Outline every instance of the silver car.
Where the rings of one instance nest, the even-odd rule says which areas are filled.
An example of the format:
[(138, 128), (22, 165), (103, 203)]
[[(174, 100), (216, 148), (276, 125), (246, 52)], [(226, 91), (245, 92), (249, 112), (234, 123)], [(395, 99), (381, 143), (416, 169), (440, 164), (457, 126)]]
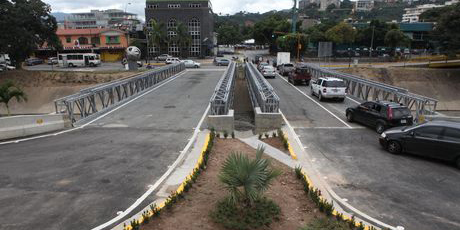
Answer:
[(290, 74), (289, 73), (294, 71), (295, 69), (293, 64), (289, 63), (285, 63), (280, 66), (280, 73), (282, 76), (286, 76)]
[(264, 66), (261, 72), (262, 72), (262, 75), (266, 78), (275, 78), (276, 72), (275, 73), (275, 68), (272, 66)]
[(184, 60), (183, 63), (184, 63), (186, 68), (200, 68), (200, 66), (201, 64), (192, 60)]

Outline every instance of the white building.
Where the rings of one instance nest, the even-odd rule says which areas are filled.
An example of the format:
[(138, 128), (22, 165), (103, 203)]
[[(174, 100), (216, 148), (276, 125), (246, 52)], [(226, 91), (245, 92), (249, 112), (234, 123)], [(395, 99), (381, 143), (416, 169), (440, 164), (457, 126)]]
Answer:
[(67, 29), (78, 29), (101, 28), (112, 28), (134, 30), (140, 22), (137, 18), (137, 14), (128, 13), (121, 10), (115, 9), (111, 9), (107, 10), (91, 10), (90, 12), (80, 13), (73, 13), (65, 18), (64, 27)]
[(329, 5), (335, 5), (336, 8), (339, 8), (340, 6), (340, 0), (320, 0), (320, 11), (325, 11)]
[(436, 8), (443, 7), (450, 5), (456, 4), (456, 3), (460, 2), (459, 0), (453, 0), (451, 1), (445, 2), (445, 5), (428, 4), (420, 5), (416, 7), (412, 8), (406, 8), (405, 10), (405, 14), (403, 14), (401, 22), (405, 22), (409, 23), (420, 22), (419, 18), (422, 13), (428, 10)]
[(355, 3), (355, 11), (369, 11), (373, 9), (374, 7), (374, 0), (357, 0)]

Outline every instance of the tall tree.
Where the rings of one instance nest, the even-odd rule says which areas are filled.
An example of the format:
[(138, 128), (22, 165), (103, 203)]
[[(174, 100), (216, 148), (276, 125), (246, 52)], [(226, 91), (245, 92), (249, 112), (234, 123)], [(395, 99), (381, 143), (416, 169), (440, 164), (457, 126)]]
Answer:
[(0, 103), (4, 103), (7, 110), (7, 115), (10, 116), (10, 111), (9, 104), (10, 100), (14, 98), (19, 102), (23, 100), (27, 101), (27, 97), (24, 91), (15, 85), (13, 81), (7, 81), (1, 85), (0, 86)]
[(154, 47), (158, 48), (158, 52), (161, 53), (161, 48), (162, 46), (165, 42), (166, 37), (166, 33), (164, 27), (165, 27), (164, 23), (159, 23), (153, 19), (150, 20), (150, 25), (146, 28), (146, 32), (148, 39), (148, 46), (151, 47), (156, 46)]
[(190, 47), (190, 46), (192, 42), (192, 38), (189, 32), (187, 27), (184, 23), (180, 22), (178, 22), (176, 29), (176, 33), (175, 40), (176, 38), (176, 43), (180, 48), (180, 56), (183, 57), (188, 57), (188, 53), (187, 48)]
[[(393, 29), (389, 31), (388, 31), (385, 36), (385, 44), (392, 48), (393, 52), (394, 51), (396, 47), (405, 45), (409, 44), (410, 40), (410, 38), (405, 35), (401, 30), (397, 29)], [(394, 55), (394, 52), (391, 53)]]
[(350, 43), (354, 42), (356, 34), (356, 32), (354, 28), (348, 24), (344, 22), (341, 22), (335, 26), (330, 29), (326, 31), (325, 35), (327, 39), (337, 44)]
[(439, 44), (445, 53), (446, 52), (449, 56), (455, 56), (456, 52), (460, 52), (460, 3), (447, 7), (443, 7), (444, 11), (439, 15), (437, 19), (437, 23), (436, 27), (434, 31), (434, 39), (438, 40)]
[(56, 19), (50, 14), (51, 10), (50, 6), (39, 0), (13, 0), (9, 1), (5, 0), (0, 0), (0, 52), (4, 52), (9, 54), (11, 59), (14, 61), (17, 68), (21, 68), (21, 63), (38, 48), (46, 43), (48, 47), (51, 47), (55, 49), (61, 49), (62, 45), (57, 35), (56, 36), (57, 24)]

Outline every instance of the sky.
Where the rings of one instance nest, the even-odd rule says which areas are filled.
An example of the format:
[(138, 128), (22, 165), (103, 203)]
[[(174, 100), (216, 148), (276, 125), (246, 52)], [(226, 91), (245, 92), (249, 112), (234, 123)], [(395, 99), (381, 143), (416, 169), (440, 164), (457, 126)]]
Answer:
[[(101, 10), (108, 9), (119, 9), (138, 14), (138, 18), (144, 19), (145, 0), (120, 0), (116, 1), (98, 0), (41, 0), (44, 2), (50, 4), (53, 12), (75, 13), (76, 12), (86, 12), (92, 9), (97, 9)], [(233, 14), (237, 12), (244, 11), (258, 13), (256, 12), (262, 13), (273, 10), (280, 10), (292, 8), (293, 0), (211, 0), (214, 13)]]

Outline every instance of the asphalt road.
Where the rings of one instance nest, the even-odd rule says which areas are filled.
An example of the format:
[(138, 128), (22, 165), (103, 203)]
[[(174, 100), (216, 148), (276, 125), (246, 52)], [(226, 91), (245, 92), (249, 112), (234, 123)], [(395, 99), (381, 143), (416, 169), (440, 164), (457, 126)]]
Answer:
[[(205, 71), (193, 70), (159, 88), (82, 129), (55, 136), (0, 146), (0, 229), (89, 229), (105, 222), (116, 216), (116, 212), (124, 210), (136, 201), (167, 169), (175, 160), (188, 141), (208, 105), (209, 100), (218, 81), (223, 72), (209, 69)], [(151, 202), (155, 197), (149, 197)]]
[[(393, 226), (402, 226), (410, 230), (431, 230), (460, 229), (460, 196), (460, 170), (455, 169), (451, 164), (429, 159), (406, 155), (392, 155), (383, 150), (378, 143), (378, 134), (371, 129), (355, 123), (349, 123), (345, 121), (345, 109), (350, 106), (354, 106), (358, 103), (347, 98), (343, 103), (331, 101), (319, 102), (317, 98), (310, 95), (310, 87), (304, 86), (297, 86), (301, 93), (278, 76), (268, 80), (272, 85), (281, 99), (280, 108), (296, 132), (315, 166), (331, 187), (341, 197), (347, 199), (350, 204), (373, 217)], [(322, 107), (312, 101), (318, 102)]]

